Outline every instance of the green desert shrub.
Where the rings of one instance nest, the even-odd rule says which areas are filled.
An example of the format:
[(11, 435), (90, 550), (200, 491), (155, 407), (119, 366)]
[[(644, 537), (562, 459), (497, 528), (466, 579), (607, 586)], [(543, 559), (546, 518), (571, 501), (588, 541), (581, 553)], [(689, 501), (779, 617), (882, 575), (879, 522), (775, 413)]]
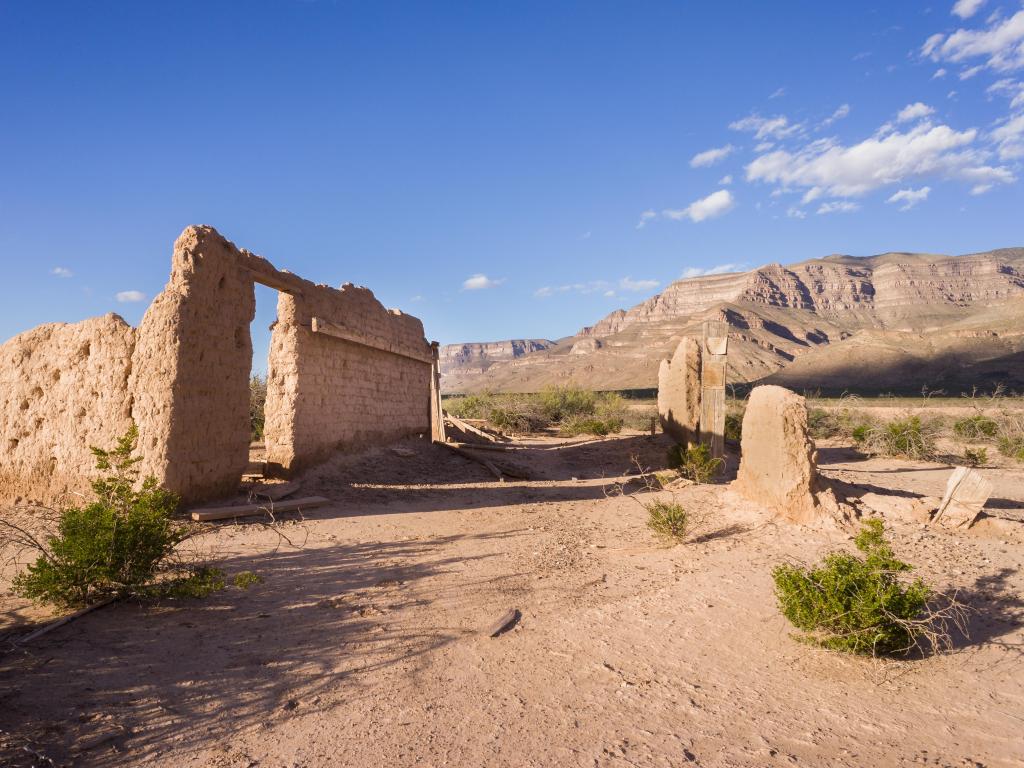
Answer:
[(709, 445), (705, 443), (698, 444), (685, 447), (680, 445), (671, 446), (668, 453), (668, 461), (669, 467), (675, 469), (681, 476), (699, 484), (705, 484), (711, 481), (724, 465), (724, 461), (720, 458), (713, 458)]
[(873, 425), (859, 425), (853, 432), (854, 438), (869, 452), (877, 455), (924, 460), (934, 457), (936, 452), (934, 428), (917, 416), (911, 416), (906, 418), (893, 420)]
[(980, 440), (994, 438), (998, 432), (999, 426), (998, 422), (990, 417), (979, 413), (956, 421), (953, 425), (953, 431), (956, 436), (968, 440)]
[(267, 396), (267, 378), (258, 374), (253, 374), (250, 378), (250, 428), (252, 441), (260, 441), (264, 439), (265, 419), (265, 407)]
[(252, 571), (241, 571), (234, 576), (232, 582), (234, 586), (243, 589), (247, 589), (251, 586), (261, 584), (265, 581), (262, 576)]
[(574, 386), (546, 387), (536, 398), (541, 411), (550, 423), (558, 423), (568, 419), (573, 418), (593, 416), (597, 409), (598, 395), (594, 392)]
[(444, 409), (453, 416), (464, 419), (487, 419), (491, 408), (494, 403), (494, 396), (489, 393), (485, 393), (445, 399), (442, 404)]
[(988, 463), (988, 456), (986, 448), (982, 447), (977, 449), (965, 448), (962, 455), (961, 460), (965, 466), (982, 466)]
[(575, 416), (565, 420), (559, 425), (559, 433), (564, 436), (577, 436), (586, 434), (598, 436), (605, 436), (613, 432), (621, 431), (621, 423), (603, 421), (595, 417), (583, 417)]
[(737, 443), (741, 442), (742, 434), (742, 426), (743, 414), (739, 413), (727, 413), (725, 417), (724, 436), (726, 441)]
[(854, 542), (862, 557), (843, 552), (828, 554), (819, 566), (808, 569), (789, 564), (778, 565), (773, 571), (775, 592), (781, 612), (801, 632), (800, 639), (830, 649), (870, 655), (905, 653), (915, 646), (919, 637), (929, 632), (926, 608), (932, 592), (919, 578), (912, 581), (901, 580), (900, 574), (913, 570), (911, 566), (897, 559), (885, 538), (882, 520), (867, 520)]
[(644, 505), (648, 513), (648, 526), (658, 535), (677, 542), (682, 541), (688, 533), (689, 527), (689, 515), (679, 503), (656, 500)]
[(65, 608), (79, 607), (105, 597), (144, 592), (155, 584), (159, 576), (170, 575), (164, 585), (176, 582), (187, 588), (185, 583), (196, 576), (197, 571), (175, 567), (169, 561), (176, 546), (188, 536), (188, 530), (171, 519), (179, 501), (176, 495), (158, 486), (154, 478), (148, 476), (140, 484), (137, 466), (142, 457), (133, 456), (138, 437), (134, 424), (111, 451), (93, 448), (97, 469), (104, 474), (91, 484), (96, 499), (83, 507), (66, 508), (59, 513), (55, 532), (40, 543), (32, 544), (39, 552), (37, 559), (13, 580), (15, 593), (27, 598)]

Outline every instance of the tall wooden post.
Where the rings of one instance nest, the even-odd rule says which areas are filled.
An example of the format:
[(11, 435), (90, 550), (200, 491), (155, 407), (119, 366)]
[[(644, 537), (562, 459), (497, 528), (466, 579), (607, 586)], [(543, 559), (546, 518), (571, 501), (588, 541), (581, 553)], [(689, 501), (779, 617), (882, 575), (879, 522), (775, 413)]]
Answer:
[(709, 445), (713, 457), (718, 458), (724, 456), (725, 404), (725, 394), (728, 336), (728, 324), (723, 321), (710, 320), (703, 323), (702, 336), (702, 380), (700, 434), (701, 441)]
[(434, 442), (446, 442), (446, 437), (440, 391), (439, 348), (439, 342), (431, 342), (432, 360), (430, 387), (430, 403), (431, 437)]

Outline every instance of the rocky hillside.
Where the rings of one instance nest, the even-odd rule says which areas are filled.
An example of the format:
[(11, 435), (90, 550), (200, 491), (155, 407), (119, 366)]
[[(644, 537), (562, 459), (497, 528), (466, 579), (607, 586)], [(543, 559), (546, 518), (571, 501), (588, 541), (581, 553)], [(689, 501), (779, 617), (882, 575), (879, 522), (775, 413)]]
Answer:
[[(684, 279), (671, 284), (661, 293), (627, 310), (617, 310), (572, 337), (527, 350), (522, 341), (445, 347), (444, 389), (451, 392), (483, 389), (531, 391), (553, 383), (573, 382), (599, 389), (645, 388), (656, 386), (658, 361), (672, 350), (682, 335), (698, 334), (703, 319), (722, 318), (731, 326), (730, 379), (737, 382), (766, 379), (800, 388), (918, 391), (924, 385), (954, 389), (1000, 382), (1024, 390), (1024, 248), (1010, 248), (962, 256), (892, 253), (869, 257), (831, 256), (790, 265), (772, 264), (749, 272)], [(501, 357), (486, 357), (487, 366), (475, 364), (474, 348), (495, 346)], [(458, 350), (469, 348), (465, 364), (460, 361)]]

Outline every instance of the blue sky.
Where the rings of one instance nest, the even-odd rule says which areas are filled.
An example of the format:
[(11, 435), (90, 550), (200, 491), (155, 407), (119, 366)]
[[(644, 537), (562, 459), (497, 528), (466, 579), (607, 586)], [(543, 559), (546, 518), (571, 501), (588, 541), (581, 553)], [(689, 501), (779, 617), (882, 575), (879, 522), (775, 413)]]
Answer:
[[(618, 307), (629, 307), (683, 275), (844, 253), (864, 255), (891, 250), (961, 253), (1024, 244), (1024, 8), (1019, 1), (890, 3), (446, 2), (60, 2), (0, 0), (0, 257), (3, 263), (2, 339), (46, 321), (72, 321), (114, 310), (134, 324), (166, 280), (173, 238), (189, 223), (210, 223), (233, 241), (315, 281), (368, 285), (384, 303), (420, 316), (430, 338), (447, 342), (568, 335)], [(259, 329), (273, 319), (272, 292), (260, 292)]]

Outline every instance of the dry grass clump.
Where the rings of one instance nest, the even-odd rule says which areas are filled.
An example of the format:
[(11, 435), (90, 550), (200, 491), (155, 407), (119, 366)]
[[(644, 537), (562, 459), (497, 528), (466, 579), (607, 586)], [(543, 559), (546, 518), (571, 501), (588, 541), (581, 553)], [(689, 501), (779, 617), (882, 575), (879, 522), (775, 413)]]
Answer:
[(822, 563), (812, 568), (783, 563), (772, 570), (776, 596), (783, 615), (801, 631), (799, 639), (828, 649), (875, 656), (907, 653), (916, 647), (937, 652), (951, 648), (950, 623), (964, 630), (964, 609), (953, 601), (943, 608), (934, 607), (934, 591), (920, 579), (908, 580), (901, 576), (913, 568), (897, 558), (885, 538), (882, 520), (867, 520), (854, 542), (862, 557), (838, 551), (826, 555)]
[(932, 421), (924, 421), (920, 416), (907, 416), (909, 417), (871, 424), (863, 424), (854, 430), (853, 437), (864, 450), (875, 455), (906, 458), (917, 460), (927, 460), (936, 457), (936, 445), (937, 429)]
[(997, 448), (1002, 455), (1024, 462), (1024, 414), (1018, 413), (1002, 413), (999, 422), (999, 426), (995, 438)]

